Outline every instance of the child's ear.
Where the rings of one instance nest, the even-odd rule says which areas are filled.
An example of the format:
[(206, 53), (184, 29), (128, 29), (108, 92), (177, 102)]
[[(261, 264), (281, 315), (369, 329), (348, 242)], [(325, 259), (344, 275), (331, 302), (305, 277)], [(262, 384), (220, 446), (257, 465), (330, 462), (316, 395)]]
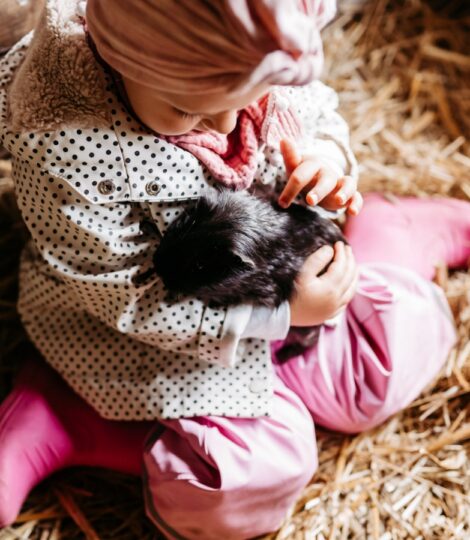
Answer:
[(212, 270), (216, 272), (219, 277), (232, 274), (235, 270), (245, 270), (249, 269), (254, 270), (256, 266), (255, 262), (250, 258), (243, 254), (238, 254), (237, 252), (230, 250), (226, 251), (224, 250), (220, 253), (215, 255), (209, 266)]

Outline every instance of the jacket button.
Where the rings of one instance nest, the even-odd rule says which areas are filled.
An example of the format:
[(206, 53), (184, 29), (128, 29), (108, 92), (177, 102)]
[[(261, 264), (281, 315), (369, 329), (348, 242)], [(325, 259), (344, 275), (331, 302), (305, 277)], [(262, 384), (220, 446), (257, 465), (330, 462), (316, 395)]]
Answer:
[(267, 384), (265, 380), (260, 378), (253, 378), (251, 381), (249, 386), (249, 390), (253, 393), (261, 393), (266, 390), (267, 386)]
[(160, 191), (161, 190), (161, 186), (155, 181), (151, 181), (146, 184), (145, 188), (148, 195), (153, 196), (157, 195)]
[(103, 180), (98, 183), (98, 191), (103, 195), (109, 195), (114, 192), (116, 188), (115, 187), (114, 183), (110, 180)]

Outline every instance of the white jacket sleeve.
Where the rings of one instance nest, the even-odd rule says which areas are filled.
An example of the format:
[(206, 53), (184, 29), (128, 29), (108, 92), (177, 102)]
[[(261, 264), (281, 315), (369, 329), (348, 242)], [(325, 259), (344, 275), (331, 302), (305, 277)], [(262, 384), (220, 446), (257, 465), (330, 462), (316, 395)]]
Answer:
[(222, 357), (228, 359), (236, 359), (236, 344), (240, 338), (256, 338), (270, 340), (284, 339), (287, 335), (290, 323), (290, 310), (289, 303), (286, 301), (277, 308), (255, 307), (246, 304), (234, 307), (229, 310), (226, 317), (222, 334), (223, 337), (221, 341)]
[(310, 84), (302, 87), (290, 87), (286, 89), (290, 102), (302, 123), (303, 136), (299, 144), (299, 152), (304, 155), (313, 154), (318, 155), (329, 160), (341, 169), (342, 173), (351, 176), (357, 180), (358, 174), (358, 168), (356, 160), (350, 146), (348, 125), (337, 111), (338, 103), (338, 97), (335, 91), (318, 80)]
[[(238, 357), (236, 353), (241, 339), (247, 335), (268, 337), (269, 316), (259, 316), (267, 322), (262, 333), (257, 327), (251, 333), (244, 330), (257, 325), (249, 321), (257, 319), (258, 310), (246, 305), (227, 308), (212, 308), (196, 298), (185, 298), (175, 301), (169, 297), (160, 279), (155, 275), (142, 283), (135, 278), (149, 269), (157, 240), (150, 238), (140, 230), (140, 223), (145, 216), (143, 207), (137, 203), (92, 204), (84, 199), (80, 201), (80, 194), (62, 179), (14, 157), (13, 172), (20, 211), (31, 233), (38, 272), (42, 273), (52, 288), (42, 291), (36, 301), (45, 303), (49, 309), (66, 303), (72, 309), (87, 312), (114, 330), (162, 350), (171, 351), (222, 366), (233, 366)], [(282, 326), (281, 335), (287, 320), (284, 315), (283, 324), (274, 323), (274, 335)], [(32, 192), (41, 193), (41, 197), (31, 196)]]
[(241, 335), (242, 338), (256, 338), (272, 340), (284, 339), (287, 335), (290, 325), (290, 306), (287, 300), (274, 309), (263, 307), (251, 307), (251, 315), (247, 325)]

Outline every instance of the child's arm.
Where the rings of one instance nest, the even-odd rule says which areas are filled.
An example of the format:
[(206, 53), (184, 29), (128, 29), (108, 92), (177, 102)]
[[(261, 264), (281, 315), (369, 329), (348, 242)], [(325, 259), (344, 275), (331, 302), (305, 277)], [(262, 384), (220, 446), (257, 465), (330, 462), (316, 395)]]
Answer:
[[(55, 278), (54, 292), (50, 291), (46, 296), (67, 298), (73, 308), (87, 312), (104, 323), (111, 329), (162, 350), (224, 366), (236, 364), (238, 343), (247, 329), (253, 313), (253, 306), (240, 306), (229, 308), (212, 308), (196, 298), (186, 298), (176, 301), (170, 299), (160, 279), (156, 275), (141, 285), (135, 278), (148, 269), (156, 246), (155, 240), (141, 233), (139, 226), (143, 210), (137, 205), (128, 204), (90, 205), (88, 201), (77, 202), (77, 192), (69, 196), (63, 180), (48, 174), (36, 178), (36, 186), (41, 194), (48, 188), (48, 197), (31, 199), (21, 196), (17, 200), (25, 220), (34, 212), (54, 216), (55, 235), (45, 238), (45, 231), (38, 227), (30, 228), (34, 245), (44, 261), (38, 268), (38, 272), (43, 272)], [(264, 339), (283, 338), (288, 329), (288, 320), (276, 317), (274, 313), (274, 321), (264, 329)], [(253, 330), (250, 337), (260, 337)], [(16, 177), (21, 190), (21, 179)]]
[[(145, 212), (138, 203), (121, 203), (95, 204), (84, 198), (71, 183), (22, 159), (18, 151), (23, 146), (0, 123), (0, 145), (4, 144), (13, 153), (13, 170), (18, 205), (31, 234), (35, 249), (30, 249), (33, 259), (26, 264), (35, 266), (39, 280), (42, 275), (41, 301), (47, 309), (67, 305), (72, 310), (85, 312), (106, 324), (109, 328), (164, 351), (223, 366), (233, 366), (240, 355), (238, 344), (243, 337), (257, 337), (265, 339), (282, 339), (288, 331), (289, 315), (286, 306), (271, 312), (248, 305), (217, 309), (212, 308), (196, 298), (184, 298), (178, 301), (170, 300), (160, 280), (156, 275), (142, 284), (135, 279), (151, 266), (157, 240), (142, 233), (139, 226)], [(40, 301), (32, 289), (34, 303)]]
[[(334, 210), (345, 207), (349, 213), (359, 213), (363, 199), (357, 191), (357, 164), (349, 145), (349, 133), (348, 126), (336, 111), (338, 103), (336, 92), (317, 81), (309, 85), (276, 90), (282, 94), (280, 100), (287, 99), (302, 123), (302, 138), (294, 143), (283, 141), (279, 152), (267, 147), (265, 154), (265, 168), (259, 180), (263, 183), (273, 174), (269, 167), (276, 167), (275, 191), (285, 197), (287, 207), (299, 193), (307, 194), (307, 203), (312, 204), (308, 194), (314, 187), (320, 204), (328, 209)], [(296, 294), (290, 303), (291, 326), (305, 326), (319, 324), (333, 317), (347, 305), (354, 295), (357, 281), (357, 269), (350, 247), (335, 246), (334, 260), (331, 248), (324, 248), (313, 254), (306, 261), (296, 284)], [(328, 270), (320, 276), (317, 275), (329, 264)], [(345, 199), (337, 201), (341, 193)]]
[[(2, 63), (0, 70), (0, 141), (13, 155), (14, 177), (19, 207), (31, 233), (34, 245), (34, 263), (38, 276), (44, 275), (44, 290), (43, 301), (49, 310), (58, 298), (60, 306), (66, 304), (72, 309), (86, 312), (106, 324), (109, 328), (160, 349), (225, 366), (233, 365), (240, 354), (238, 345), (241, 338), (283, 339), (289, 329), (289, 315), (288, 304), (273, 311), (246, 305), (225, 309), (213, 309), (195, 298), (185, 298), (176, 302), (169, 299), (160, 280), (156, 276), (142, 285), (134, 280), (151, 266), (156, 241), (140, 231), (140, 222), (144, 216), (144, 210), (138, 202), (107, 202), (100, 204), (85, 195), (84, 183), (91, 180), (74, 177), (83, 184), (81, 189), (76, 189), (73, 180), (67, 180), (65, 171), (48, 170), (49, 152), (59, 135), (52, 132), (45, 138), (40, 134), (18, 134), (10, 131), (6, 96), (12, 75), (24, 56), (24, 46), (30, 43), (23, 40)], [(74, 150), (71, 140), (70, 156)]]

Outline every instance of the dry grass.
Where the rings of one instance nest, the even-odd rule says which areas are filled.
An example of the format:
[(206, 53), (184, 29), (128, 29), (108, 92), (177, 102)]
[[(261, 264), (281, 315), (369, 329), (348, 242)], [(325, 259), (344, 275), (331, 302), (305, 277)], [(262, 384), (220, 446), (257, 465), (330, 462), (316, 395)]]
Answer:
[[(428, 3), (421, 0), (378, 0), (368, 3), (343, 1), (341, 15), (325, 34), (328, 82), (341, 92), (343, 112), (351, 126), (353, 145), (361, 164), (362, 190), (384, 190), (390, 193), (424, 195), (443, 194), (470, 199), (469, 153), (470, 103), (468, 39), (470, 18), (466, 0)], [(444, 286), (456, 318), (460, 339), (440, 377), (412, 405), (377, 429), (352, 438), (319, 431), (319, 470), (279, 532), (265, 538), (280, 539), (462, 539), (470, 539), (470, 418), (470, 272), (447, 275), (445, 268), (439, 270), (439, 282)], [(120, 475), (96, 471), (78, 470), (59, 473), (34, 490), (16, 524), (0, 532), (0, 540), (23, 538), (44, 540), (81, 538), (122, 539), (142, 539), (156, 537), (143, 514), (139, 482)], [(0, 393), (5, 394), (16, 358), (26, 355), (29, 348), (14, 313), (16, 266), (23, 230), (15, 212), (10, 182), (4, 178), (0, 198), (0, 321)], [(0, 173), (8, 164), (0, 161)]]
[[(343, 1), (341, 15), (325, 35), (328, 82), (340, 92), (343, 112), (351, 127), (353, 147), (361, 165), (361, 186), (363, 191), (378, 190), (395, 194), (424, 195), (442, 194), (470, 200), (470, 144), (470, 59), (469, 52), (470, 11), (465, 9), (465, 1), (433, 3), (416, 0), (392, 1), (379, 0), (365, 4)], [(441, 375), (413, 404), (379, 428), (353, 438), (322, 433), (319, 445), (320, 469), (281, 530), (269, 538), (282, 539), (466, 539), (470, 538), (470, 417), (470, 273), (455, 273), (449, 278), (444, 268), (439, 270), (438, 279), (446, 291), (458, 325), (459, 341)]]

